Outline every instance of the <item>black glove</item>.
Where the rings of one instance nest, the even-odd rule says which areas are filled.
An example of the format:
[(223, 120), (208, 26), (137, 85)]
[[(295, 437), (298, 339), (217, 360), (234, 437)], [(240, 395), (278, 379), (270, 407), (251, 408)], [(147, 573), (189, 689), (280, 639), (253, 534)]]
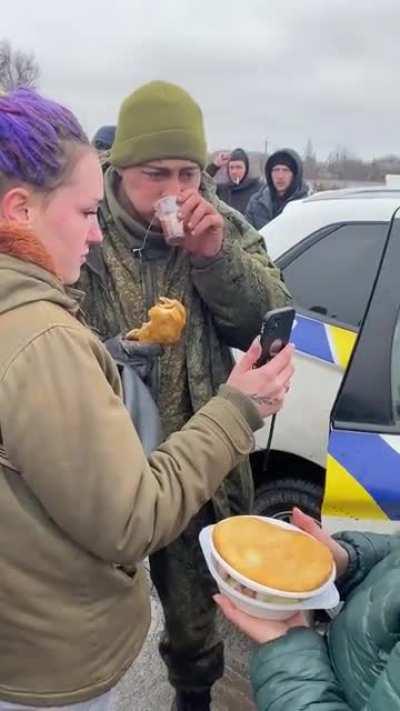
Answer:
[(104, 345), (118, 365), (128, 365), (134, 368), (143, 381), (151, 388), (151, 376), (157, 358), (161, 356), (163, 352), (162, 347), (158, 344), (138, 342), (125, 339), (120, 335), (107, 339), (104, 343)]

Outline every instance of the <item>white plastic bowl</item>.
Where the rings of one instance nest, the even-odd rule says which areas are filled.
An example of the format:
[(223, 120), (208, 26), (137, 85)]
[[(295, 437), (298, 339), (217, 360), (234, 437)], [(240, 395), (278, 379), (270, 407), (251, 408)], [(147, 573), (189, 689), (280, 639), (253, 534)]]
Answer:
[(259, 600), (253, 599), (237, 591), (228, 584), (220, 577), (210, 561), (209, 565), (210, 571), (216, 582), (221, 593), (233, 602), (238, 609), (254, 617), (265, 619), (269, 619), (284, 620), (294, 615), (298, 610), (302, 608), (302, 601), (293, 600), (289, 605), (276, 604), (276, 605), (263, 602)]
[(267, 619), (286, 619), (294, 614), (297, 610), (314, 610), (319, 609), (330, 610), (335, 608), (339, 602), (339, 595), (337, 589), (333, 583), (320, 595), (306, 599), (289, 599), (282, 596), (279, 604), (273, 604), (250, 598), (240, 593), (225, 582), (218, 573), (213, 564), (211, 549), (212, 525), (202, 529), (199, 536), (199, 540), (202, 551), (211, 574), (215, 580), (221, 593), (227, 597), (241, 610), (255, 617)]
[[(332, 584), (336, 576), (336, 570), (334, 562), (330, 578), (319, 587), (310, 591), (294, 592), (288, 592), (266, 586), (251, 580), (239, 573), (234, 569), (223, 559), (215, 548), (213, 543), (212, 528), (210, 537), (211, 559), (214, 569), (224, 586), (236, 594), (240, 594), (245, 600), (252, 600), (247, 596), (242, 594), (235, 590), (223, 578), (223, 573), (232, 578), (240, 584), (257, 594), (266, 595), (271, 595), (288, 599), (308, 599), (324, 593)], [(247, 518), (257, 518), (279, 527), (297, 531), (305, 535), (309, 535), (297, 527), (286, 522), (271, 518), (258, 516), (250, 516)], [(252, 602), (261, 602), (259, 599)]]

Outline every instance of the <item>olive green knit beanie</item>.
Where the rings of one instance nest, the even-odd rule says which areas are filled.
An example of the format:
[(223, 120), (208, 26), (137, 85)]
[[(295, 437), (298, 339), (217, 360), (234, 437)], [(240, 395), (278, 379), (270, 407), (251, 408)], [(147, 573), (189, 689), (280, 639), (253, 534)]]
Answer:
[(204, 169), (207, 159), (207, 152), (202, 113), (198, 105), (185, 90), (173, 84), (161, 81), (153, 81), (142, 86), (125, 99), (121, 106), (116, 133), (111, 152), (111, 162), (116, 167), (128, 167), (159, 159), (182, 159), (191, 160)]

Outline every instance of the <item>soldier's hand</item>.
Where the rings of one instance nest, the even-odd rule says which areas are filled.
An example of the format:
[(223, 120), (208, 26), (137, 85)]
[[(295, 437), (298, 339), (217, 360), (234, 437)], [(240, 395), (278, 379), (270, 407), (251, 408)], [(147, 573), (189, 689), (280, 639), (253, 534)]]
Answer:
[(185, 238), (183, 246), (187, 251), (195, 256), (206, 257), (213, 258), (221, 251), (224, 235), (224, 222), (223, 218), (214, 207), (206, 200), (202, 196), (196, 189), (187, 189), (180, 194), (177, 199), (179, 206), (180, 218), (183, 220), (185, 232)]
[(119, 365), (128, 365), (134, 367), (143, 379), (147, 377), (154, 365), (156, 359), (162, 355), (163, 351), (162, 347), (158, 344), (140, 342), (128, 340), (121, 334), (108, 339), (103, 343), (110, 354)]

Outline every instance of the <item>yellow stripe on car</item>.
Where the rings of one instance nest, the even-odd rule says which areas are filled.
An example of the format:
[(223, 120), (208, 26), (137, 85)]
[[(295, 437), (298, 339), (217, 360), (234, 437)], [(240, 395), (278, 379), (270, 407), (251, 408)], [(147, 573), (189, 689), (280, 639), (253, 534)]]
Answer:
[(348, 517), (353, 518), (383, 520), (389, 520), (389, 518), (363, 486), (335, 459), (328, 453), (327, 462), (327, 468), (325, 492), (322, 510), (323, 516)]
[(332, 354), (336, 363), (344, 370), (347, 366), (357, 338), (357, 334), (351, 331), (331, 325), (327, 325), (328, 338), (330, 342)]

